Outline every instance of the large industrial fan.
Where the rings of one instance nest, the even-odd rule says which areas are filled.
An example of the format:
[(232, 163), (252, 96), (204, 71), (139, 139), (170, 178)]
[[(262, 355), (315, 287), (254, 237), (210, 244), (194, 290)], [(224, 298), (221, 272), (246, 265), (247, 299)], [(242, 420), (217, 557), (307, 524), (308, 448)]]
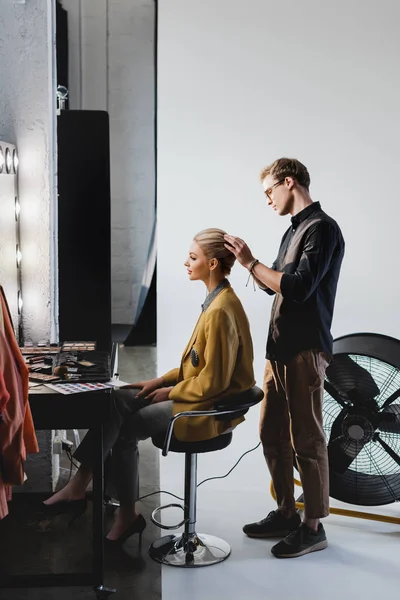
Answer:
[(400, 500), (400, 341), (383, 335), (364, 333), (344, 336), (335, 340), (333, 348), (334, 359), (326, 372), (324, 399), (324, 428), (327, 439), (330, 470), (330, 493), (332, 497), (347, 503), (367, 506), (388, 504)]
[[(323, 413), (323, 424), (327, 440), (330, 472), (330, 497), (352, 505), (378, 506), (400, 501), (400, 341), (387, 336), (369, 333), (359, 333), (343, 336), (333, 342), (333, 360), (326, 371)], [(400, 517), (331, 507), (332, 514), (400, 524)], [(304, 510), (302, 493), (295, 504), (299, 510)], [(271, 481), (271, 495), (277, 498)], [(301, 487), (301, 482), (295, 478), (294, 483)]]

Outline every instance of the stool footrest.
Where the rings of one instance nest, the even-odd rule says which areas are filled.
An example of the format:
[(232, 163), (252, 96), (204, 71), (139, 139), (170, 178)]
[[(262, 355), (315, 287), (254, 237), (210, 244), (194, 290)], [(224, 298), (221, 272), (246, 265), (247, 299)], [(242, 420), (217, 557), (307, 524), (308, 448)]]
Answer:
[(185, 507), (183, 505), (175, 503), (170, 504), (164, 505), (156, 508), (153, 511), (150, 518), (153, 523), (160, 528), (168, 530), (172, 530), (177, 529), (186, 524), (190, 520), (187, 518), (183, 519), (180, 523), (173, 525), (165, 525), (155, 517), (162, 511), (169, 508), (179, 508), (185, 511)]

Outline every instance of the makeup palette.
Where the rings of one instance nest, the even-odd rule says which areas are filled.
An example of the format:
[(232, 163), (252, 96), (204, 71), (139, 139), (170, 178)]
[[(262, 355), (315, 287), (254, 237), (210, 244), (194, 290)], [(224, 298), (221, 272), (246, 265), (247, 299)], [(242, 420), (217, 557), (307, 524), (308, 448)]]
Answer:
[(61, 351), (65, 352), (74, 351), (96, 351), (96, 342), (92, 341), (91, 342), (79, 341), (67, 341), (62, 344)]

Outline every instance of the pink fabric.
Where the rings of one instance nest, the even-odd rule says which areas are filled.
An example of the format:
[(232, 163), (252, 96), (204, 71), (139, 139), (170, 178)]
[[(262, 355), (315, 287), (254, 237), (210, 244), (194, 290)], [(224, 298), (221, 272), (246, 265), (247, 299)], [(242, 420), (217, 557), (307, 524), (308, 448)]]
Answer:
[(16, 340), (3, 290), (0, 287), (0, 308), (4, 321), (4, 334), (0, 327), (0, 403), (2, 418), (0, 425), (0, 519), (8, 514), (7, 502), (11, 497), (11, 486), (22, 484), (24, 480), (24, 463), (27, 452), (38, 452), (38, 447), (28, 400), (28, 371), (20, 351)]
[[(2, 421), (0, 427), (0, 519), (8, 514), (7, 502), (9, 495), (8, 484), (18, 484), (23, 482), (23, 465), (21, 457), (21, 449), (23, 445), (23, 414), (18, 391), (18, 384), (15, 369), (15, 364), (7, 341), (0, 329), (0, 388), (6, 391), (9, 397), (7, 402), (2, 410)], [(16, 461), (21, 466), (17, 469)]]
[(10, 395), (7, 390), (5, 383), (3, 374), (0, 371), (0, 412), (1, 414), (7, 403), (9, 401)]
[(7, 490), (7, 486), (2, 482), (1, 475), (0, 476), (0, 519), (2, 519), (6, 516), (8, 515), (8, 507), (7, 503), (8, 499)]
[(6, 299), (2, 288), (0, 286), (0, 301), (3, 314), (4, 322), (5, 337), (9, 345), (10, 350), (15, 362), (22, 384), (23, 396), (22, 400), (23, 408), (23, 443), (21, 450), (24, 461), (26, 457), (26, 453), (37, 453), (39, 450), (36, 437), (32, 416), (28, 399), (29, 393), (29, 372), (24, 359), (22, 355), (15, 336), (10, 314)]

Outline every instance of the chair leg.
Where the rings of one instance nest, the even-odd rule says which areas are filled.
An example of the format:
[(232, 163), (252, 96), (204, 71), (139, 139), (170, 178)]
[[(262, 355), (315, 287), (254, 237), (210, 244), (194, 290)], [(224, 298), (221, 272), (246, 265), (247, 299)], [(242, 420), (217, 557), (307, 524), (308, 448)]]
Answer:
[(196, 533), (196, 511), (197, 489), (197, 454), (186, 453), (185, 458), (185, 490), (184, 494), (185, 500), (184, 512), (185, 522), (184, 532), (179, 536), (168, 535), (157, 540), (150, 546), (149, 553), (153, 560), (166, 565), (190, 568), (196, 567), (207, 566), (218, 563), (226, 559), (231, 551), (230, 546), (223, 540), (210, 535)]
[(196, 522), (196, 511), (197, 489), (197, 454), (185, 454), (185, 489), (184, 493), (185, 509), (184, 517), (187, 521), (185, 525), (185, 534), (189, 536), (195, 534)]

